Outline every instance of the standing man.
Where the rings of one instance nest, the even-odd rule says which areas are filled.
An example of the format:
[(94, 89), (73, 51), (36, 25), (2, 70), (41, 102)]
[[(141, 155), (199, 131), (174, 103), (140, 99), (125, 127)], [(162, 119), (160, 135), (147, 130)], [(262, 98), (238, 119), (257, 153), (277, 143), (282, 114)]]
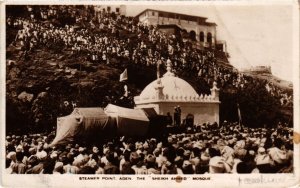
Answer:
[(177, 123), (178, 119), (178, 114), (177, 107), (174, 107), (174, 125), (177, 126), (178, 126), (178, 121)]
[(178, 120), (178, 126), (182, 125), (181, 124), (181, 109), (179, 105), (177, 107), (177, 114), (178, 118), (177, 116)]

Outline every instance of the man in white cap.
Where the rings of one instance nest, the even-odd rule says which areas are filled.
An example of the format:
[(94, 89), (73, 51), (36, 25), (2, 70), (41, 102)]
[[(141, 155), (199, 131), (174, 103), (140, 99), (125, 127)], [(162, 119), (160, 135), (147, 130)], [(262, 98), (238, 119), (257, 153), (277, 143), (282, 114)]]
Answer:
[(38, 142), (36, 155), (39, 159), (39, 155), (44, 152), (45, 152), (43, 149), (43, 142)]
[(40, 151), (38, 155), (37, 153), (38, 160), (40, 161), (37, 165), (32, 168), (32, 174), (39, 174), (43, 172), (44, 164), (44, 163), (47, 158), (47, 153), (45, 151), (41, 151), (41, 153)]
[(257, 153), (256, 157), (255, 158), (256, 166), (260, 173), (271, 173), (271, 171), (272, 173), (270, 164), (271, 160), (270, 157), (266, 152), (265, 148), (261, 147), (259, 147)]
[(281, 149), (283, 143), (281, 139), (278, 138), (274, 140), (274, 147), (270, 148), (268, 151), (270, 157), (274, 172), (278, 172), (280, 169), (284, 167), (287, 161), (287, 155), (286, 151)]
[(56, 162), (54, 167), (53, 174), (62, 174), (63, 172), (63, 163), (61, 162)]
[(26, 165), (22, 162), (23, 157), (23, 153), (21, 152), (17, 152), (16, 155), (16, 163), (15, 163), (11, 166), (13, 175), (14, 173), (19, 174), (25, 174), (26, 169)]
[(214, 156), (216, 157), (212, 157), (209, 162), (209, 173), (224, 173), (225, 171), (225, 163), (224, 159), (220, 156)]
[(231, 167), (233, 166), (234, 160), (234, 150), (226, 144), (228, 143), (222, 139), (217, 142), (217, 144), (218, 146), (222, 156), (227, 164)]

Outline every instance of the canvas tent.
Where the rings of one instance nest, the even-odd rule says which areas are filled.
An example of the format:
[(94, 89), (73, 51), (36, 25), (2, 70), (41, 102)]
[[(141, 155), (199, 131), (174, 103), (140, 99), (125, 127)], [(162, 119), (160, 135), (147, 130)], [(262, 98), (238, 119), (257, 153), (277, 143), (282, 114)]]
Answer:
[(132, 109), (120, 107), (115, 105), (109, 104), (104, 110), (101, 108), (75, 108), (71, 114), (63, 117), (57, 118), (57, 127), (56, 136), (50, 146), (59, 145), (63, 145), (74, 141), (75, 138), (84, 138), (87, 140), (92, 140), (90, 139), (98, 140), (103, 137), (107, 137), (116, 135), (133, 136), (142, 136), (146, 135), (149, 128), (149, 120), (144, 111), (140, 109)]
[(64, 117), (57, 118), (57, 127), (56, 136), (54, 140), (50, 146), (53, 146), (59, 144), (63, 144), (68, 143), (73, 141), (75, 137), (88, 137), (96, 133), (100, 133), (106, 130), (114, 130), (116, 125), (113, 118), (110, 117), (105, 114), (102, 108), (75, 108), (73, 112), (69, 115)]
[(109, 104), (104, 110), (105, 112), (108, 116), (116, 118), (117, 126), (117, 131), (119, 135), (132, 136), (142, 136), (146, 135), (149, 127), (149, 120), (142, 109), (132, 109), (120, 107), (115, 105)]
[(147, 116), (149, 120), (152, 118), (154, 118), (158, 116), (158, 115), (154, 108), (141, 108), (144, 112), (146, 116)]
[(159, 115), (154, 108), (141, 108), (144, 112), (148, 118), (149, 120), (149, 126), (147, 134), (148, 136), (153, 137), (155, 136), (156, 137), (164, 135), (163, 133), (164, 133), (167, 123), (167, 116), (163, 115)]

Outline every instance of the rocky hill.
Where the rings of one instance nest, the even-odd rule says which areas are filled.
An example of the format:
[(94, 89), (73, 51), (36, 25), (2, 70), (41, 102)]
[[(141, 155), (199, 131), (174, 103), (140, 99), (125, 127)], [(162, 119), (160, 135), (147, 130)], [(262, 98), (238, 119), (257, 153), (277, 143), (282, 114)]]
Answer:
[(265, 80), (272, 83), (278, 87), (284, 90), (289, 90), (291, 93), (293, 89), (293, 83), (290, 81), (284, 80), (275, 76), (271, 73), (259, 73), (251, 71), (245, 71), (247, 72), (242, 72), (246, 75), (256, 78), (260, 79)]
[[(151, 57), (145, 57), (150, 52), (143, 47), (146, 40), (149, 48), (156, 48), (160, 55), (155, 57), (164, 57), (164, 61), (168, 61), (167, 44), (161, 50), (159, 46), (166, 43), (160, 42), (154, 43), (149, 40), (149, 28), (140, 28), (139, 32), (133, 32), (125, 31), (127, 20), (125, 19), (123, 28), (116, 24), (116, 30), (113, 35), (107, 27), (100, 31), (95, 31), (90, 23), (82, 20), (82, 30), (75, 34), (82, 35), (92, 41), (91, 35), (99, 40), (99, 33), (109, 37), (112, 42), (117, 40), (118, 45), (123, 46), (123, 55), (111, 55), (108, 61), (93, 61), (89, 58), (95, 49), (83, 50), (76, 54), (76, 50), (72, 50), (75, 44), (70, 45), (53, 42), (54, 38), (49, 37), (51, 42), (41, 40), (33, 49), (14, 41), (19, 27), (7, 27), (6, 70), (6, 117), (7, 131), (14, 131), (23, 130), (38, 131), (49, 130), (56, 125), (56, 118), (70, 113), (75, 106), (86, 107), (93, 107), (97, 106), (104, 107), (109, 103), (115, 104), (126, 107), (133, 107), (133, 97), (140, 94), (143, 88), (156, 78), (157, 60), (152, 64), (145, 62)], [(248, 126), (260, 126), (264, 124), (271, 125), (280, 120), (291, 119), (292, 109), (291, 105), (284, 115), (280, 111), (280, 95), (274, 96), (267, 92), (265, 87), (266, 81), (259, 76), (249, 75), (248, 84), (244, 85), (242, 79), (229, 63), (226, 55), (215, 51), (215, 56), (211, 56), (210, 49), (204, 49), (195, 53), (191, 50), (193, 46), (179, 42), (184, 51), (191, 51), (187, 58), (190, 65), (177, 66), (176, 74), (192, 85), (199, 94), (209, 94), (213, 80), (217, 79), (221, 90), (220, 97), (222, 102), (220, 106), (220, 121), (226, 120), (233, 121), (238, 121), (237, 108), (237, 103), (240, 103), (241, 111)], [(140, 61), (134, 61), (124, 54), (129, 53), (127, 49), (131, 49), (132, 55), (138, 47), (140, 51), (136, 56)], [(45, 25), (45, 30), (51, 30), (49, 23), (54, 23), (60, 19), (54, 20), (38, 20), (41, 24)], [(119, 83), (119, 76), (126, 68), (128, 72), (128, 81)], [(125, 83), (129, 88), (129, 97), (123, 96)], [(201, 53), (202, 63), (195, 59)], [(58, 29), (70, 23), (60, 23)], [(95, 46), (96, 50), (104, 54), (104, 49), (99, 49)], [(110, 25), (109, 21), (103, 21), (102, 25)], [(110, 15), (106, 18), (114, 20)], [(65, 32), (66, 30), (61, 28), (60, 32)], [(179, 37), (176, 41), (183, 41)], [(201, 68), (195, 66), (196, 62)], [(163, 65), (160, 72), (164, 71)], [(174, 39), (168, 39), (171, 43)], [(45, 31), (41, 29), (40, 34)], [(131, 47), (126, 45), (130, 43)]]
[[(30, 53), (26, 60), (24, 60), (24, 54), (17, 46), (9, 45), (7, 49), (6, 84), (7, 116), (7, 122), (13, 130), (15, 128), (21, 129), (25, 127), (32, 127), (34, 123), (39, 128), (43, 123), (46, 128), (50, 124), (55, 125), (57, 117), (70, 113), (71, 103), (81, 107), (89, 107), (95, 106), (105, 107), (109, 102), (128, 107), (133, 107), (132, 97), (140, 93), (144, 87), (156, 78), (156, 67), (151, 67), (139, 66), (124, 64), (121, 62), (112, 62), (108, 64), (91, 63), (83, 58), (72, 55), (70, 51), (62, 50), (60, 52), (48, 50), (42, 48)], [(129, 77), (127, 83), (130, 94), (129, 99), (122, 98), (124, 91), (124, 87), (125, 83), (119, 81), (120, 74), (124, 71), (125, 67), (127, 68)], [(65, 101), (70, 104), (65, 106)], [(41, 122), (46, 119), (48, 122)]]

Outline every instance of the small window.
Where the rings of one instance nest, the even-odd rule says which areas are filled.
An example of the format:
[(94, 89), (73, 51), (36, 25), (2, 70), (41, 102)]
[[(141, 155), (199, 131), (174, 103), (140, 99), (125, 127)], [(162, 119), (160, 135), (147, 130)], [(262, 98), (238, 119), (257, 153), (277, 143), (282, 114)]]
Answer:
[(153, 10), (152, 15), (153, 16), (155, 16), (155, 12)]
[(120, 8), (116, 8), (116, 12), (119, 13), (120, 12)]
[(109, 12), (111, 11), (111, 7), (109, 5), (107, 8), (108, 13)]

